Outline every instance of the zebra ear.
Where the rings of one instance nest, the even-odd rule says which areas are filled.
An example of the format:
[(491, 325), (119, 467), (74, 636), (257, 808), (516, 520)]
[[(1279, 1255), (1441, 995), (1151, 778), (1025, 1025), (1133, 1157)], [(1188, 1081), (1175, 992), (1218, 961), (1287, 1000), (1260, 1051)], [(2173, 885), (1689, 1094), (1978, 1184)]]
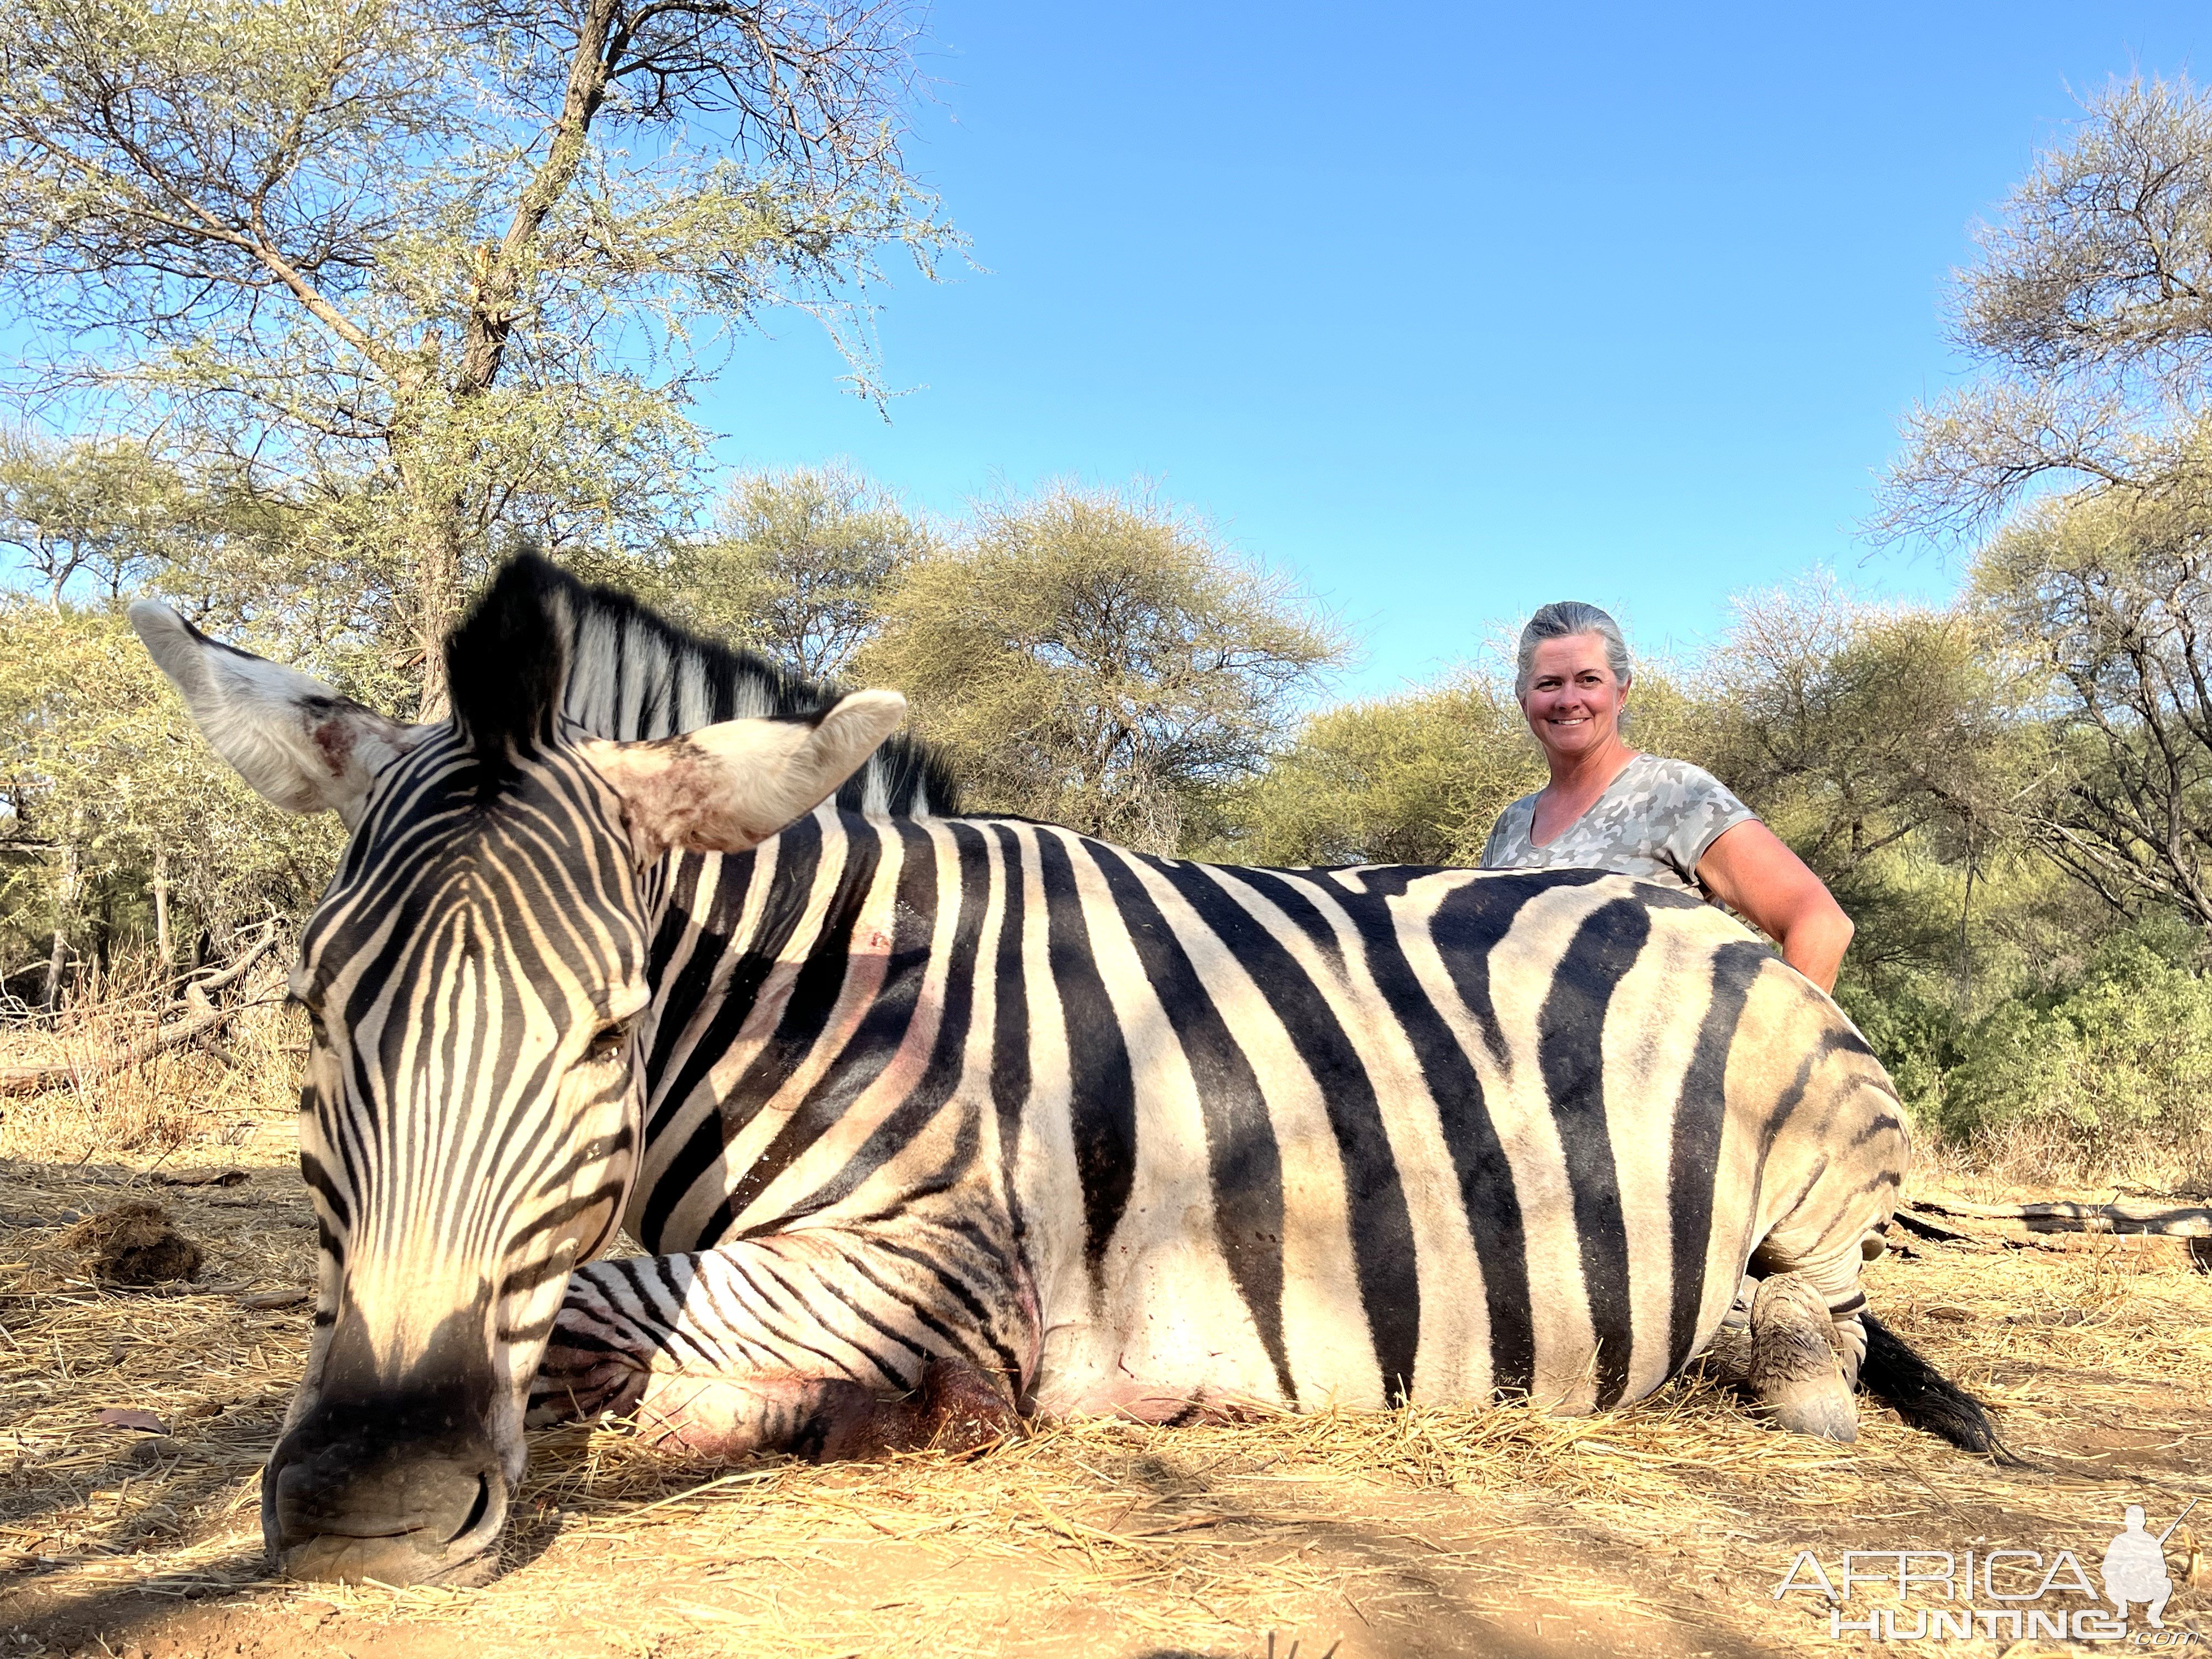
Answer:
[(621, 799), (640, 860), (649, 863), (671, 848), (705, 852), (738, 852), (757, 846), (813, 810), (856, 771), (905, 716), (906, 700), (896, 691), (868, 690), (851, 694), (813, 717), (739, 718), (666, 739), (632, 742), (592, 739), (580, 746)]
[(143, 599), (129, 607), (131, 624), (162, 672), (179, 690), (204, 736), (259, 794), (280, 808), (295, 812), (334, 809), (351, 829), (356, 825), (375, 773), (408, 750), (428, 727), (402, 726), (347, 699), (312, 677), (212, 640), (161, 604)]

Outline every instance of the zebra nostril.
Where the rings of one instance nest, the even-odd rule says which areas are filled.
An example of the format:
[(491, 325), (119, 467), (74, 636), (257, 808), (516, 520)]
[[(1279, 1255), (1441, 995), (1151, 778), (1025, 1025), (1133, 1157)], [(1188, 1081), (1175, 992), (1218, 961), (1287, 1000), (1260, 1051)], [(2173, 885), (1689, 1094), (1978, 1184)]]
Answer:
[(471, 1534), (482, 1523), (490, 1506), (492, 1499), (489, 1477), (480, 1474), (477, 1478), (477, 1492), (472, 1506), (457, 1530), (444, 1541), (449, 1546)]

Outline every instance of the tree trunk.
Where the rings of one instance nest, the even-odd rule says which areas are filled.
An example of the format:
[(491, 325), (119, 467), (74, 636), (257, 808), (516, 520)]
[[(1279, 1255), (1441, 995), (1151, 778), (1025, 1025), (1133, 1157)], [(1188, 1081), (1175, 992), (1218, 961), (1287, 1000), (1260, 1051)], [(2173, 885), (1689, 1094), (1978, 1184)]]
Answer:
[[(503, 238), (486, 247), (450, 378), (434, 367), (405, 374), (402, 402), (424, 398), (445, 405), (447, 414), (482, 396), (495, 383), (514, 326), (531, 312), (526, 295), (532, 258), (547, 219), (573, 184), (586, 152), (589, 131), (609, 84), (608, 50), (617, 0), (585, 0), (562, 106), (546, 154), (520, 194)], [(420, 451), (421, 428), (403, 416), (391, 434), (410, 510), (422, 692), (417, 720), (428, 723), (447, 718), (451, 705), (442, 647), (459, 606), (465, 501), (452, 469), (458, 456)], [(447, 420), (433, 423), (448, 434), (464, 424)]]
[[(513, 329), (530, 311), (526, 295), (533, 257), (547, 219), (572, 185), (586, 153), (589, 129), (608, 89), (610, 35), (618, 8), (616, 0), (586, 0), (578, 23), (563, 102), (546, 155), (520, 192), (502, 238), (487, 246), (462, 331), (459, 360), (452, 378), (434, 394), (457, 409), (483, 395), (497, 380)], [(440, 721), (451, 712), (442, 645), (459, 611), (465, 502), (447, 476), (402, 454), (401, 475), (412, 499), (422, 689), (420, 721)], [(419, 380), (412, 390), (425, 393), (430, 383)]]
[(58, 1006), (62, 975), (67, 961), (69, 925), (74, 913), (80, 881), (79, 850), (73, 841), (64, 846), (62, 873), (54, 893), (54, 928), (52, 948), (41, 1000), (43, 1009), (51, 1015)]
[[(406, 533), (413, 565), (415, 630), (420, 658), (421, 701), (415, 719), (428, 723), (446, 719), (449, 705), (443, 646), (459, 606), (462, 539), (460, 523), (462, 504), (453, 486), (453, 457), (440, 454), (415, 431), (398, 434), (393, 444), (406, 516)], [(419, 385), (410, 388), (410, 394), (435, 398), (442, 393)]]
[(417, 514), (415, 537), (419, 646), (422, 652), (422, 693), (417, 720), (427, 723), (444, 720), (450, 711), (443, 641), (456, 619), (459, 585), (460, 538), (454, 507), (441, 513), (427, 504)]
[(1977, 874), (1976, 850), (1970, 829), (1966, 840), (1966, 872), (1958, 933), (1957, 1006), (1959, 1018), (1962, 1021), (1970, 1017), (1972, 993), (1972, 981), (1970, 932), (1971, 900)]
[(154, 860), (154, 871), (150, 888), (154, 902), (157, 952), (165, 978), (172, 964), (172, 944), (168, 902), (170, 890), (166, 846), (156, 848)]

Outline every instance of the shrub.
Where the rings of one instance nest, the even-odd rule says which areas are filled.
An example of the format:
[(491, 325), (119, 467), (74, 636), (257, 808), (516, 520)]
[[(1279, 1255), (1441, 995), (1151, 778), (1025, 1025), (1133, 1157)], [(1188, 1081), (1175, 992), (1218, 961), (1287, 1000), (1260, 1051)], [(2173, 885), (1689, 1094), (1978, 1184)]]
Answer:
[(1838, 987), (1838, 1000), (1881, 1060), (1917, 1126), (1940, 1128), (1946, 1091), (1946, 1073), (1955, 1060), (1956, 1016), (1949, 999), (1936, 996), (1916, 977), (1898, 977), (1878, 992), (1862, 979), (1845, 978)]
[(1944, 1079), (1938, 1121), (1946, 1133), (1968, 1139), (2021, 1121), (2039, 1121), (2067, 1127), (2097, 1146), (2138, 1137), (2176, 1145), (2203, 1132), (2204, 1096), (2212, 1087), (2212, 983), (2163, 954), (2141, 935), (2125, 935), (2106, 945), (2080, 982), (2060, 994), (2005, 1001), (1974, 1024), (1960, 1042), (1960, 1061)]

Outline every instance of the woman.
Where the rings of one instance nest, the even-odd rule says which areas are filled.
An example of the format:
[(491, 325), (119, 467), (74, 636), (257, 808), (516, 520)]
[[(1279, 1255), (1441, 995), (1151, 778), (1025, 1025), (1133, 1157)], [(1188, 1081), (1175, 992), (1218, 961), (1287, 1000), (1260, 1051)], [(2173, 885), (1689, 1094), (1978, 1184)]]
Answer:
[(1598, 868), (1717, 898), (1774, 939), (1787, 962), (1825, 991), (1830, 991), (1854, 927), (1819, 878), (1719, 781), (1692, 764), (1639, 753), (1623, 740), (1619, 725), (1632, 679), (1628, 651), (1619, 627), (1607, 612), (1583, 602), (1565, 601), (1546, 605), (1533, 616), (1519, 639), (1516, 691), (1525, 717), (1546, 755), (1551, 780), (1544, 789), (1511, 803), (1499, 817), (1482, 854), (1483, 868)]

